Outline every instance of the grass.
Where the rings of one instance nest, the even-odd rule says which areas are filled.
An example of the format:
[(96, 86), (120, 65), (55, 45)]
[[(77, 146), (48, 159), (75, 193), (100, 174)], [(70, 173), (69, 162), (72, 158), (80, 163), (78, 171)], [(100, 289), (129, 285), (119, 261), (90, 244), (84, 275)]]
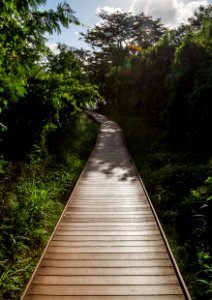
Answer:
[(35, 153), (31, 154), (28, 161), (15, 163), (9, 162), (5, 163), (5, 167), (2, 172), (0, 195), (1, 193), (0, 250), (0, 299), (4, 300), (19, 299), (27, 282), (30, 278), (36, 264), (62, 212), (71, 192), (95, 143), (97, 132), (97, 126), (83, 114), (76, 118), (74, 126), (68, 128), (63, 135), (57, 141), (54, 147), (51, 151), (45, 151), (46, 155), (43, 157)]

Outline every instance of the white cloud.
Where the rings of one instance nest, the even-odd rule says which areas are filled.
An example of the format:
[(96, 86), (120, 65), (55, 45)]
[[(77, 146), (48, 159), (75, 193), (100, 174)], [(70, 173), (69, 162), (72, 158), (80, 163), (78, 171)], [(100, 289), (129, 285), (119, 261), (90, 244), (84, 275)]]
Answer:
[(136, 14), (143, 12), (147, 15), (151, 16), (154, 18), (161, 18), (164, 25), (172, 27), (178, 26), (182, 23), (186, 22), (188, 18), (192, 16), (194, 11), (201, 5), (205, 6), (210, 3), (206, 0), (164, 0), (134, 0), (129, 10)]
[(177, 12), (177, 24), (186, 22), (193, 14), (193, 12), (197, 10), (198, 9), (200, 5), (204, 6), (208, 5), (208, 1), (204, 0), (200, 0), (192, 1), (185, 0), (182, 2), (176, 0), (175, 3), (175, 8)]
[[(133, 0), (131, 6), (129, 7), (129, 11), (135, 14), (140, 14), (138, 13), (144, 12), (146, 16), (151, 16), (155, 19), (157, 18), (161, 18), (163, 24), (169, 27), (177, 27), (182, 23), (186, 23), (188, 19), (193, 15), (194, 11), (198, 9), (200, 5), (205, 6), (209, 4), (212, 0)], [(110, 14), (118, 12), (123, 12), (123, 9), (115, 7), (106, 6), (102, 7), (98, 7), (96, 11), (97, 15), (103, 10)], [(101, 25), (102, 20), (97, 24)]]
[(123, 9), (119, 8), (112, 7), (106, 6), (102, 7), (98, 7), (96, 11), (97, 16), (101, 11), (102, 10), (106, 11), (109, 15), (110, 14), (118, 12), (122, 12), (122, 10)]
[(58, 54), (59, 52), (58, 48), (58, 44), (56, 43), (47, 43), (47, 45), (54, 54)]
[[(107, 6), (103, 6), (105, 7), (98, 7), (96, 10), (96, 14), (99, 15), (99, 14), (103, 9), (106, 13), (111, 14), (119, 12), (123, 12), (124, 11), (120, 8), (111, 7)], [(101, 27), (105, 22), (104, 20), (100, 19), (94, 24), (94, 25), (90, 27), (91, 29), (95, 27), (95, 26), (99, 26)]]

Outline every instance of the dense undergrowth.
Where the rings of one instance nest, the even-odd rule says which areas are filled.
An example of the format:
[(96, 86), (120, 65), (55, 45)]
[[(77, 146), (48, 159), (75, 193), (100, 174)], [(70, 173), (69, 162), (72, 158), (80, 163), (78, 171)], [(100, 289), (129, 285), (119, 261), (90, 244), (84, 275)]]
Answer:
[(211, 299), (212, 295), (212, 242), (211, 238), (212, 226), (212, 161), (211, 157), (184, 151), (180, 151), (169, 146), (165, 143), (159, 142), (160, 133), (157, 134), (147, 130), (140, 135), (138, 129), (138, 125), (128, 117), (125, 120), (119, 119), (124, 131), (127, 143), (139, 172), (147, 188), (149, 194), (169, 241), (171, 247), (180, 269), (191, 294), (193, 300), (202, 300)]
[(197, 163), (191, 158), (186, 159), (182, 153), (178, 153), (169, 150), (165, 152), (163, 149), (155, 149), (150, 152), (135, 154), (134, 157), (140, 173), (146, 185), (157, 212), (162, 223), (179, 266), (189, 289), (194, 299), (211, 299), (212, 293), (212, 288), (211, 284), (212, 278), (212, 271), (211, 264), (212, 260), (211, 253), (211, 235), (212, 225), (211, 218), (212, 206), (211, 202), (212, 198), (212, 161), (202, 162)]
[(26, 161), (18, 162), (3, 161), (1, 168), (0, 187), (1, 208), (0, 219), (0, 286), (0, 299), (19, 299), (24, 287), (29, 279), (36, 264), (46, 244), (51, 233), (54, 228), (81, 171), (94, 145), (97, 132), (97, 126), (84, 115), (79, 115), (73, 125), (73, 118), (69, 128), (51, 147), (47, 152), (47, 147), (35, 151), (30, 155)]

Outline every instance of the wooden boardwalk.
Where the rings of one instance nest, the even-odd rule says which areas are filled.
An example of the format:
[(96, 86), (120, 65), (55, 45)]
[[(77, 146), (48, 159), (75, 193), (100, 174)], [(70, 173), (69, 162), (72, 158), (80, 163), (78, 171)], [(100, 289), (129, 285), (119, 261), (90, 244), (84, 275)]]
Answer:
[(191, 299), (180, 275), (175, 263), (147, 194), (125, 145), (121, 130), (116, 123), (108, 121), (106, 117), (96, 114), (92, 114), (101, 125), (96, 145), (79, 179), (64, 211), (32, 277), (21, 299), (26, 300), (126, 300), (176, 300)]

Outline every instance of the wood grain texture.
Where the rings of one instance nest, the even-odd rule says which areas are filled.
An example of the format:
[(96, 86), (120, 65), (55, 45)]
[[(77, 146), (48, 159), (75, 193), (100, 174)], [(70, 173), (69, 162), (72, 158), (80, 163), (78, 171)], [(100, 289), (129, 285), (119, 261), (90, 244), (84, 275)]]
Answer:
[(183, 300), (186, 298), (182, 295), (159, 295), (153, 296), (155, 295), (127, 296), (104, 296), (100, 295), (96, 296), (82, 296), (84, 295), (78, 296), (62, 296), (52, 295), (51, 296), (45, 295), (26, 295), (26, 300), (74, 300)]
[(31, 294), (57, 295), (62, 295), (60, 296), (67, 295), (108, 295), (178, 295), (182, 293), (180, 286), (171, 284), (165, 285), (148, 285), (150, 284), (144, 285), (107, 285), (71, 285), (73, 286), (65, 285), (41, 285), (33, 284), (29, 292)]
[(125, 267), (121, 266), (123, 267), (108, 267), (110, 268), (102, 267), (78, 267), (80, 268), (75, 267), (71, 268), (67, 267), (40, 267), (37, 273), (38, 275), (47, 276), (57, 276), (55, 275), (64, 276), (100, 276), (155, 276), (165, 276), (174, 275), (175, 273), (173, 268), (172, 267), (152, 267), (148, 266), (144, 267), (137, 267), (139, 266), (133, 267)]
[(56, 228), (32, 277), (23, 295), (22, 300), (139, 300), (182, 300), (189, 299), (183, 291), (162, 235), (142, 185), (124, 143), (121, 130), (117, 124), (98, 114), (91, 115), (101, 124), (100, 130), (96, 145), (81, 175)]
[(80, 295), (82, 296), (70, 296), (72, 295), (67, 296), (63, 296), (59, 295), (60, 296), (54, 295), (49, 296), (47, 295), (29, 295), (29, 293), (26, 297), (26, 300), (75, 300), (183, 300), (186, 298), (182, 295), (149, 295), (129, 296), (123, 296), (125, 295), (119, 296), (101, 296), (103, 295), (93, 296), (95, 295), (90, 296), (86, 295), (87, 296)]

